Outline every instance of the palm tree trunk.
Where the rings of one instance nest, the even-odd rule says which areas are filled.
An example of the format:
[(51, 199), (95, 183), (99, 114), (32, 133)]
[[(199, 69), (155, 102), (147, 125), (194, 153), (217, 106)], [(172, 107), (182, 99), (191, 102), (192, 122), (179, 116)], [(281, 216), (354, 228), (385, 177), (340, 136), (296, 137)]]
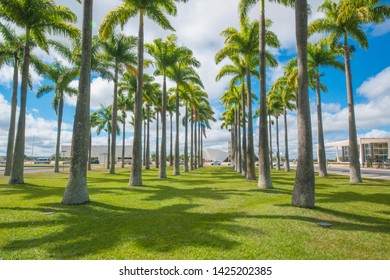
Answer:
[(269, 121), (268, 120), (269, 132), (269, 144), (270, 148), (269, 152), (270, 164), (270, 168), (273, 169), (273, 157), (272, 152), (273, 154), (272, 150), (273, 152), (272, 143), (272, 123), (271, 114), (268, 115)]
[(173, 154), (173, 114), (170, 113), (170, 153), (169, 160), (170, 164), (169, 164), (172, 168), (174, 159)]
[(307, 60), (307, 29), (308, 25), (307, 4), (307, 0), (296, 0), (295, 14), (296, 16), (296, 32), (298, 56), (298, 81), (297, 110), (298, 148), (298, 162), (294, 187), (292, 198), (292, 205), (295, 206), (307, 208), (313, 208), (315, 204), (315, 182), (313, 160), (312, 138), (311, 125), (310, 107), (308, 95), (308, 83)]
[(242, 89), (242, 97), (242, 121), (241, 119), (242, 125), (242, 153), (243, 157), (242, 162), (242, 174), (246, 179), (247, 173), (247, 153), (246, 134), (246, 113), (245, 106), (246, 108), (245, 95), (245, 87), (244, 82), (243, 80)]
[(180, 159), (179, 140), (179, 114), (180, 116), (179, 108), (180, 110), (179, 103), (179, 90), (177, 85), (175, 102), (176, 102), (175, 106), (176, 110), (176, 115), (175, 113), (176, 119), (176, 126), (175, 145), (174, 164), (174, 168), (173, 175), (180, 175), (180, 170), (179, 165)]
[(197, 169), (198, 167), (198, 162), (197, 149), (198, 151), (197, 142), (197, 121), (195, 121), (194, 126), (194, 156), (195, 154), (194, 161), (194, 168)]
[(260, 109), (259, 132), (259, 173), (258, 188), (272, 188), (272, 183), (270, 170), (269, 153), (267, 126), (267, 122), (266, 91), (266, 73), (265, 50), (265, 1), (261, 0), (260, 7), (260, 30), (259, 39), (260, 61)]
[(190, 170), (194, 170), (194, 117), (193, 108), (191, 108), (191, 133), (190, 142), (191, 140), (190, 147)]
[(29, 74), (30, 54), (30, 30), (26, 28), (26, 45), (24, 51), (24, 56), (22, 72), (21, 91), (21, 99), (17, 131), (14, 151), (12, 163), (11, 174), (9, 182), (11, 184), (24, 184), (24, 169), (25, 135), (26, 111), (27, 94), (28, 78)]
[(189, 171), (188, 160), (188, 106), (186, 101), (185, 108), (185, 137), (184, 154), (184, 172), (188, 172)]
[(277, 164), (276, 169), (279, 170), (280, 170), (280, 158), (279, 141), (279, 130), (278, 117), (275, 117), (276, 121), (276, 154)]
[(106, 169), (110, 169), (110, 160), (111, 152), (110, 154), (111, 148), (111, 135), (109, 131), (108, 136), (108, 143), (107, 156)]
[(4, 176), (10, 176), (12, 167), (14, 147), (15, 135), (16, 116), (17, 106), (18, 83), (19, 77), (19, 60), (15, 55), (14, 63), (13, 84), (13, 88), (11, 104), (11, 110), (9, 130), (8, 137), (7, 148), (6, 163), (4, 171)]
[(327, 176), (326, 157), (324, 141), (323, 127), (322, 122), (322, 113), (321, 102), (320, 81), (320, 76), (318, 66), (316, 68), (316, 88), (317, 110), (318, 132), (318, 153), (319, 173), (319, 177), (323, 177)]
[(145, 165), (145, 169), (149, 170), (150, 168), (150, 107), (151, 106), (147, 105), (147, 127), (146, 131), (147, 131), (146, 144), (146, 148)]
[(239, 172), (239, 162), (240, 160), (239, 155), (238, 138), (239, 137), (238, 132), (238, 122), (237, 115), (237, 111), (235, 108), (234, 113), (234, 128), (235, 140), (234, 144), (235, 150), (234, 148), (235, 154), (235, 171), (238, 172)]
[(144, 10), (141, 9), (140, 12), (139, 24), (138, 47), (138, 67), (137, 88), (137, 92), (135, 96), (134, 109), (134, 131), (133, 144), (132, 161), (130, 179), (130, 186), (142, 186), (142, 121), (143, 87), (143, 73), (144, 51)]
[(242, 153), (241, 136), (241, 125), (240, 116), (241, 110), (239, 109), (237, 110), (237, 114), (238, 132), (238, 171), (241, 175), (242, 173), (242, 161), (243, 157)]
[(63, 92), (60, 92), (58, 109), (58, 113), (57, 130), (56, 148), (55, 157), (55, 164), (54, 171), (55, 173), (59, 173), (59, 165), (60, 149), (61, 129), (62, 125), (63, 111), (64, 100), (63, 99)]
[(146, 143), (147, 131), (146, 133), (147, 127), (147, 123), (146, 118), (143, 122), (143, 127), (144, 125), (143, 132), (144, 132), (143, 135), (143, 159), (142, 163), (143, 161), (143, 166), (146, 166)]
[(91, 129), (90, 127), (89, 136), (89, 141), (88, 156), (88, 169), (89, 171), (93, 169), (91, 167), (91, 163), (92, 147), (92, 134)]
[(83, 3), (82, 49), (82, 56), (79, 85), (79, 93), (77, 102), (73, 128), (72, 146), (72, 150), (70, 170), (70, 174), (66, 189), (62, 201), (63, 204), (72, 205), (81, 204), (89, 202), (89, 196), (87, 186), (87, 172), (88, 142), (90, 127), (90, 87), (91, 65), (92, 24), (93, 0), (85, 0)]
[(163, 82), (163, 86), (162, 107), (161, 117), (162, 123), (162, 131), (161, 150), (160, 163), (159, 178), (165, 178), (167, 177), (166, 172), (166, 131), (167, 126), (166, 121), (166, 116), (167, 98), (167, 94), (166, 77), (164, 72)]
[(155, 164), (156, 168), (159, 168), (159, 152), (160, 154), (159, 147), (159, 115), (160, 113), (157, 109), (156, 118), (156, 145), (155, 160)]
[(201, 139), (200, 141), (201, 137), (201, 123), (202, 122), (198, 121), (198, 157), (197, 155), (198, 159), (198, 166), (199, 168), (202, 167), (201, 156)]
[(288, 140), (288, 136), (287, 119), (287, 111), (285, 108), (284, 113), (284, 125), (285, 131), (284, 129), (285, 147), (285, 171), (288, 172), (290, 171), (289, 157)]
[(346, 79), (347, 93), (348, 99), (349, 135), (349, 150), (350, 172), (350, 183), (361, 183), (362, 181), (360, 166), (359, 157), (357, 135), (356, 130), (356, 126), (354, 106), (353, 88), (352, 83), (352, 78), (350, 60), (350, 48), (348, 42), (347, 36), (345, 33), (344, 48), (345, 67)]
[(124, 112), (122, 112), (123, 121), (122, 128), (122, 156), (121, 154), (122, 159), (121, 164), (121, 168), (124, 168), (125, 166), (125, 135), (126, 119), (126, 113)]
[(116, 145), (117, 125), (117, 114), (118, 108), (117, 101), (118, 95), (117, 97), (118, 87), (118, 81), (119, 71), (118, 66), (115, 67), (114, 80), (114, 92), (113, 96), (112, 115), (112, 129), (111, 133), (112, 133), (111, 139), (112, 137), (111, 150), (111, 159), (110, 174), (115, 174), (116, 160)]
[(201, 146), (200, 153), (200, 159), (201, 167), (203, 167), (203, 127), (202, 130), (200, 137), (200, 148)]
[(254, 149), (253, 130), (253, 122), (252, 117), (253, 119), (252, 108), (252, 100), (251, 79), (250, 70), (248, 66), (246, 70), (247, 83), (248, 91), (247, 95), (248, 105), (248, 133), (247, 154), (247, 174), (246, 179), (249, 180), (256, 180), (255, 165)]
[(230, 128), (231, 136), (231, 161), (232, 169), (235, 170), (236, 170), (236, 162), (235, 155), (236, 157), (235, 144), (235, 126), (234, 121), (232, 125), (231, 123), (231, 130)]

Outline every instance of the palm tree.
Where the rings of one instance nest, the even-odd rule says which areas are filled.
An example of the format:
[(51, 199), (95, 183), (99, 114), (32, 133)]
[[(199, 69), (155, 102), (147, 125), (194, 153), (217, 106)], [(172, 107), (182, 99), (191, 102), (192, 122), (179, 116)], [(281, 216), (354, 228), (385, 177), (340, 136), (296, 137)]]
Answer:
[[(269, 151), (267, 127), (267, 118), (266, 99), (267, 95), (266, 86), (266, 29), (265, 6), (265, 0), (241, 0), (239, 6), (241, 18), (245, 19), (249, 11), (258, 1), (260, 4), (260, 17), (259, 24), (260, 22), (259, 35), (259, 49), (260, 81), (260, 114), (259, 137), (259, 175), (258, 186), (261, 188), (272, 188), (272, 183), (270, 171)], [(281, 3), (284, 5), (293, 5), (294, 0), (276, 0), (270, 2), (276, 2)]]
[(133, 48), (135, 48), (137, 38), (132, 36), (126, 36), (122, 34), (113, 34), (106, 40), (101, 42), (101, 44), (103, 51), (100, 56), (100, 60), (106, 61), (109, 67), (114, 70), (113, 81), (114, 79), (114, 88), (112, 108), (112, 124), (111, 136), (112, 140), (111, 147), (111, 160), (110, 173), (115, 175), (116, 149), (116, 135), (118, 103), (118, 86), (119, 74), (124, 72), (124, 65), (132, 65), (136, 64), (136, 58), (132, 51)]
[(70, 169), (70, 174), (67, 186), (63, 198), (62, 203), (68, 205), (75, 205), (89, 202), (89, 196), (87, 186), (87, 166), (88, 154), (90, 123), (90, 81), (91, 73), (92, 51), (92, 28), (93, 0), (84, 0), (83, 5), (82, 37), (81, 52), (80, 76), (77, 101), (73, 127), (72, 144), (72, 153)]
[(311, 123), (310, 108), (308, 94), (308, 77), (307, 54), (307, 45), (308, 7), (307, 0), (296, 0), (295, 10), (296, 20), (296, 32), (298, 56), (298, 81), (297, 102), (298, 156), (298, 161), (295, 181), (292, 199), (292, 205), (307, 208), (313, 208), (315, 203), (315, 184), (313, 160), (312, 135), (311, 130)]
[(285, 72), (283, 76), (276, 81), (272, 87), (278, 88), (278, 91), (281, 92), (281, 102), (283, 106), (284, 128), (285, 151), (285, 171), (289, 172), (290, 170), (289, 158), (288, 139), (287, 115), (287, 111), (291, 111), (296, 109), (296, 94), (295, 96), (296, 89), (295, 85), (290, 85), (287, 73), (288, 74), (289, 68), (288, 70), (289, 64), (285, 68)]
[[(111, 157), (110, 158), (111, 150), (111, 142), (112, 122), (112, 106), (110, 106), (104, 107), (102, 104), (101, 107), (97, 112), (97, 114), (99, 118), (97, 122), (98, 123), (97, 128), (97, 133), (99, 135), (103, 129), (107, 132), (107, 155), (106, 168), (110, 170), (110, 163)], [(111, 161), (111, 164), (116, 164), (114, 163), (116, 162), (112, 163)]]
[(174, 159), (173, 154), (173, 115), (175, 111), (175, 99), (173, 94), (175, 91), (175, 89), (174, 88), (170, 88), (168, 91), (169, 95), (167, 97), (167, 104), (166, 111), (168, 112), (170, 120), (170, 140), (169, 159), (169, 166), (173, 166)]
[[(243, 17), (241, 21), (240, 31), (238, 31), (234, 28), (228, 28), (221, 33), (225, 36), (225, 47), (216, 54), (216, 61), (219, 62), (224, 58), (238, 53), (242, 54), (245, 66), (246, 66), (246, 77), (248, 90), (247, 91), (248, 115), (248, 136), (247, 159), (247, 180), (256, 180), (253, 134), (252, 94), (251, 85), (251, 65), (253, 58), (258, 56), (259, 28), (259, 22), (257, 21), (250, 23), (248, 17)], [(279, 42), (275, 34), (269, 31), (268, 33), (267, 40), (268, 45), (275, 47), (279, 47)], [(268, 25), (272, 24), (269, 20)], [(275, 59), (275, 64), (277, 64)]]
[(19, 27), (25, 30), (25, 40), (21, 87), (21, 98), (19, 118), (15, 144), (11, 173), (10, 184), (20, 184), (24, 183), (24, 167), (25, 135), (26, 109), (28, 78), (29, 80), (30, 54), (33, 42), (47, 52), (49, 47), (45, 32), (74, 36), (79, 33), (77, 29), (69, 23), (76, 21), (76, 16), (67, 8), (57, 5), (51, 0), (10, 0), (3, 2), (0, 6), (0, 17), (8, 21), (13, 22)]
[(352, 74), (350, 62), (351, 53), (353, 49), (350, 45), (349, 38), (354, 40), (364, 49), (368, 49), (368, 39), (362, 25), (366, 23), (378, 23), (382, 22), (390, 16), (390, 9), (388, 4), (381, 4), (382, 0), (360, 1), (342, 0), (337, 4), (329, 0), (325, 0), (325, 2), (317, 9), (325, 14), (325, 18), (320, 18), (312, 22), (309, 29), (311, 35), (316, 32), (327, 32), (329, 44), (333, 47), (337, 46), (341, 46), (343, 50), (344, 56), (345, 71), (347, 87), (349, 126), (349, 150), (350, 172), (350, 183), (358, 183), (362, 182), (360, 169), (358, 145), (357, 139), (352, 80)]
[(281, 115), (282, 115), (284, 110), (282, 100), (282, 95), (278, 88), (273, 87), (271, 90), (267, 99), (267, 105), (269, 109), (269, 110), (274, 117), (275, 118), (276, 134), (276, 169), (280, 171), (280, 159), (279, 138), (279, 124), (278, 120)]
[(4, 42), (0, 46), (0, 69), (3, 64), (9, 63), (13, 64), (13, 88), (11, 102), (11, 110), (10, 121), (7, 146), (6, 163), (4, 171), (4, 176), (9, 176), (11, 173), (15, 134), (16, 116), (19, 73), (20, 61), (23, 56), (23, 52), (25, 43), (25, 37), (16, 34), (15, 30), (8, 25), (0, 23), (0, 34), (2, 35)]
[(97, 110), (90, 115), (90, 129), (89, 144), (88, 161), (88, 170), (90, 170), (92, 169), (91, 165), (92, 155), (92, 128), (94, 128), (99, 125), (100, 120), (99, 119), (99, 115)]
[[(114, 29), (117, 25), (123, 26), (129, 19), (139, 14), (138, 48), (138, 63), (137, 92), (135, 96), (134, 113), (135, 124), (134, 129), (132, 164), (130, 181), (130, 185), (134, 186), (138, 186), (142, 185), (142, 109), (143, 85), (143, 75), (144, 53), (144, 16), (148, 17), (163, 28), (166, 29), (174, 30), (164, 13), (175, 16), (177, 12), (175, 4), (173, 0), (160, 0), (156, 1), (142, 0), (123, 0), (122, 4), (107, 14), (103, 20), (99, 29), (99, 33), (102, 38), (108, 38), (113, 33)], [(187, 2), (187, 0), (174, 0), (177, 2)]]
[[(230, 81), (229, 88), (238, 83), (241, 83), (241, 108), (242, 138), (242, 153), (243, 157), (241, 165), (242, 165), (242, 174), (245, 178), (247, 174), (247, 166), (246, 129), (246, 99), (245, 97), (246, 87), (245, 83), (246, 69), (245, 63), (241, 57), (237, 55), (229, 56), (229, 58), (233, 64), (228, 64), (222, 67), (216, 78), (216, 81), (219, 81), (222, 77), (234, 75)], [(250, 69), (252, 77), (253, 76), (259, 77), (259, 73), (256, 69), (257, 61), (257, 57), (253, 56)]]
[(179, 140), (179, 111), (180, 107), (179, 102), (180, 97), (179, 94), (179, 88), (183, 87), (187, 89), (190, 82), (195, 83), (203, 87), (203, 85), (199, 76), (196, 72), (193, 67), (200, 67), (200, 62), (193, 57), (192, 51), (184, 47), (178, 47), (177, 49), (180, 54), (178, 61), (169, 67), (167, 72), (169, 78), (176, 82), (176, 87), (175, 99), (176, 121), (176, 132), (175, 147), (174, 164), (174, 168), (173, 175), (180, 175), (179, 163), (180, 159)]
[(153, 60), (153, 64), (155, 65), (156, 69), (154, 73), (156, 75), (160, 75), (163, 77), (162, 94), (161, 119), (162, 125), (162, 133), (160, 161), (159, 178), (166, 178), (166, 133), (167, 127), (166, 123), (167, 93), (167, 86), (166, 84), (168, 67), (172, 65), (179, 60), (181, 54), (178, 47), (176, 45), (177, 37), (172, 34), (167, 37), (164, 42), (161, 38), (153, 40), (153, 44), (146, 44), (145, 46), (148, 53), (152, 56)]
[(327, 176), (326, 157), (323, 130), (322, 119), (321, 96), (321, 80), (320, 82), (321, 74), (318, 67), (322, 66), (326, 66), (335, 68), (343, 71), (344, 66), (341, 62), (337, 60), (338, 54), (334, 49), (327, 48), (327, 43), (324, 39), (315, 44), (308, 44), (308, 63), (310, 70), (314, 72), (317, 106), (318, 137), (318, 154), (319, 172), (319, 176), (322, 177)]
[(54, 91), (55, 96), (54, 97), (52, 105), (54, 109), (58, 116), (57, 125), (57, 135), (55, 157), (55, 163), (54, 172), (59, 173), (60, 142), (61, 136), (61, 131), (63, 114), (64, 100), (64, 94), (67, 94), (69, 96), (77, 95), (77, 89), (70, 86), (71, 82), (78, 77), (80, 71), (76, 68), (69, 68), (65, 67), (56, 61), (49, 67), (46, 66), (44, 70), (44, 76), (49, 79), (55, 83), (54, 85), (45, 85), (39, 88), (36, 95), (39, 98), (46, 94)]
[[(132, 110), (133, 106), (133, 99), (131, 94), (130, 93), (127, 95), (123, 94), (119, 94), (118, 99), (118, 108), (121, 112), (121, 116), (124, 121), (123, 120), (122, 133), (122, 155), (121, 168), (125, 168), (125, 141), (126, 125), (127, 111), (128, 111)], [(127, 71), (125, 74), (128, 73)]]

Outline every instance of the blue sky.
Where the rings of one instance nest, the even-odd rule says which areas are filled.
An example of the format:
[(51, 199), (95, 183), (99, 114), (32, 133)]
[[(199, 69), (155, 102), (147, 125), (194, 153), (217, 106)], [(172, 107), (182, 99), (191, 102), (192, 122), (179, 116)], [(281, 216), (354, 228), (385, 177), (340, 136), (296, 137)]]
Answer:
[[(352, 60), (353, 86), (354, 86), (358, 134), (364, 136), (390, 137), (390, 76), (390, 20), (377, 27), (367, 26), (370, 45), (369, 50), (363, 50), (353, 43), (357, 49)], [(218, 34), (228, 26), (238, 26), (237, 5), (239, 0), (231, 0), (228, 6), (226, 0), (199, 0), (179, 5), (178, 17), (170, 19), (177, 32), (180, 43), (191, 48), (203, 65), (199, 70), (218, 119), (223, 109), (218, 100), (226, 86), (228, 78), (216, 84), (215, 76), (222, 65), (214, 65), (214, 53), (223, 46), (223, 38)], [(34, 156), (54, 154), (56, 123), (57, 116), (51, 106), (53, 94), (37, 99), (34, 93), (38, 87), (47, 83), (43, 78), (34, 74), (34, 90), (29, 93), (27, 106), (28, 110), (26, 137), (26, 155), (32, 155), (32, 144), (34, 140)], [(322, 94), (325, 136), (326, 142), (344, 140), (348, 137), (347, 117), (346, 112), (347, 100), (344, 72), (323, 68), (322, 72), (326, 74), (321, 80), (328, 88), (328, 93)], [(269, 85), (282, 74), (282, 67), (295, 53), (294, 12), (279, 5), (267, 3), (267, 16), (273, 20), (272, 30), (278, 35), (282, 45), (281, 50), (274, 50), (280, 62), (280, 68), (267, 71)], [(9, 107), (12, 82), (12, 68), (5, 67), (0, 70), (0, 104), (2, 111), (0, 118), (0, 156), (4, 155), (9, 121)], [(97, 109), (100, 103), (107, 105), (112, 101), (112, 84), (95, 76), (92, 85), (92, 108)], [(205, 142), (206, 147), (227, 150), (228, 132), (220, 129), (219, 120), (207, 134), (208, 138)], [(71, 139), (75, 99), (68, 99), (64, 111), (64, 122), (62, 134), (62, 143), (69, 144)], [(95, 0), (94, 20), (98, 26), (103, 16), (120, 2), (116, 0), (111, 1)], [(169, 32), (163, 30), (153, 23), (147, 21), (145, 33), (147, 43), (158, 37), (166, 36)], [(290, 138), (290, 149), (293, 158), (296, 151), (296, 116), (292, 112), (289, 116)], [(313, 142), (316, 143), (316, 128), (315, 93), (310, 91), (310, 100), (313, 104), (312, 108)], [(57, 0), (58, 3), (69, 6), (76, 14), (81, 15), (81, 7), (74, 1)], [(137, 23), (133, 19), (122, 31), (129, 35), (137, 35)], [(35, 53), (49, 63), (53, 58), (62, 59), (55, 53), (47, 54), (35, 49)], [(94, 137), (94, 144), (106, 144), (106, 134)], [(257, 19), (258, 8), (256, 7), (250, 12), (251, 19)], [(132, 132), (126, 134), (126, 143), (132, 145)], [(321, 1), (310, 1), (314, 11)], [(258, 94), (258, 82), (254, 81), (252, 90)], [(317, 18), (322, 15), (313, 11), (312, 18)], [(258, 128), (255, 124), (255, 142), (257, 138)], [(279, 132), (283, 134), (283, 124), (281, 123)], [(132, 127), (128, 124), (127, 131), (132, 131)], [(151, 142), (155, 141), (153, 131)], [(329, 151), (329, 156), (333, 156), (333, 151)], [(285, 143), (281, 143), (282, 150)], [(222, 4), (225, 9), (220, 9)]]

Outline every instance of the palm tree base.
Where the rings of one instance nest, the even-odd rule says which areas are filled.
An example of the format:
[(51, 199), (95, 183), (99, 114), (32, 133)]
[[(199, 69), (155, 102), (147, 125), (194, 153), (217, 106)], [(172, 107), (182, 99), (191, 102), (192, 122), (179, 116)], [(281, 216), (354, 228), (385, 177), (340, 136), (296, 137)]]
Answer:
[(9, 184), (24, 184), (24, 179), (22, 178), (18, 178), (16, 179), (12, 178), (9, 180)]
[(314, 192), (312, 195), (308, 193), (302, 192), (302, 190), (298, 191), (295, 191), (294, 189), (292, 196), (292, 205), (296, 207), (313, 209), (315, 207), (314, 198)]

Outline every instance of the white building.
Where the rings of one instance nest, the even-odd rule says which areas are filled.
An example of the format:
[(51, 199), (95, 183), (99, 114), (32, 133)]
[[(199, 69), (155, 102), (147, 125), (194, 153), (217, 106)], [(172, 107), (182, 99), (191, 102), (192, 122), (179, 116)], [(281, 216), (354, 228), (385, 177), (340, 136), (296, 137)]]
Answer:
[[(390, 146), (390, 138), (358, 138), (360, 164), (365, 164), (368, 162), (385, 162), (390, 160), (389, 148)], [(349, 140), (344, 140), (346, 141), (342, 141), (325, 144), (326, 147), (336, 147), (336, 156), (337, 162), (349, 162)]]
[[(100, 162), (101, 163), (105, 163), (107, 160), (108, 145), (92, 145), (91, 152), (91, 158), (98, 158)], [(62, 146), (61, 147), (61, 156), (68, 157), (72, 156), (71, 155), (71, 146), (69, 145), (64, 145)], [(126, 144), (125, 149), (125, 159), (131, 158), (132, 156), (132, 146)], [(116, 157), (119, 161), (122, 157), (122, 145), (117, 145), (116, 148)]]
[(220, 151), (222, 150), (212, 149), (205, 149), (203, 154), (204, 160), (209, 161), (225, 161), (228, 157), (228, 152)]

